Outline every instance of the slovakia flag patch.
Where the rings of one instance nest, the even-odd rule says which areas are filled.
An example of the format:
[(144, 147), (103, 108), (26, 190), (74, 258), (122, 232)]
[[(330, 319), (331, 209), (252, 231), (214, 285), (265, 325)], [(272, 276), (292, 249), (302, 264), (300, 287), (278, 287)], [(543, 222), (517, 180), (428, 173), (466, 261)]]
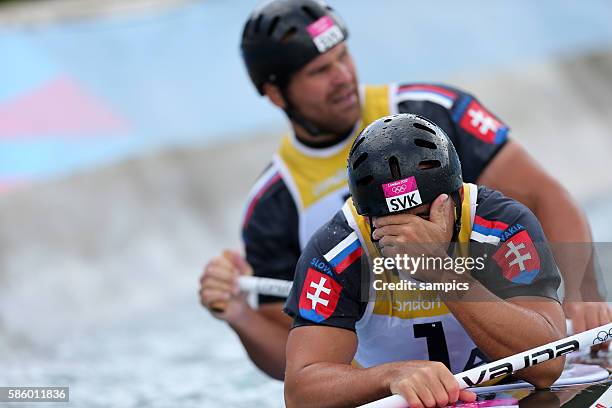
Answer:
[(336, 308), (343, 287), (330, 277), (309, 267), (302, 289), (299, 301), (299, 312), (301, 316), (306, 319), (317, 323), (327, 319), (332, 315)]
[(471, 134), (483, 141), (490, 144), (499, 144), (506, 140), (508, 131), (508, 127), (496, 118), (481, 105), (476, 100), (472, 100), (467, 107), (461, 118), (459, 123), (462, 128)]
[(493, 257), (502, 270), (505, 278), (516, 284), (530, 284), (539, 273), (540, 269), (540, 259), (536, 248), (526, 230), (522, 230), (505, 241), (499, 248)]

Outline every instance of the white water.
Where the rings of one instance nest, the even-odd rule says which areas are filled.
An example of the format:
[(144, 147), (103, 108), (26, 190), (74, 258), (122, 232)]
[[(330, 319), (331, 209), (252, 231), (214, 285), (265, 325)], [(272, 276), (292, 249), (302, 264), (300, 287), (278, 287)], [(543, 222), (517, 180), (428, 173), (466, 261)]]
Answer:
[(0, 385), (70, 386), (72, 403), (64, 405), (83, 407), (275, 407), (283, 405), (282, 384), (261, 374), (247, 358), (237, 338), (225, 324), (211, 317), (199, 304), (197, 296), (199, 274), (205, 260), (225, 246), (234, 246), (237, 241), (242, 203), (252, 181), (269, 156), (274, 142), (259, 140), (244, 148), (261, 159), (242, 164), (245, 174), (227, 185), (216, 178), (204, 178), (214, 160), (219, 174), (229, 174), (238, 159), (225, 147), (222, 161), (219, 149), (160, 154), (0, 196)]
[(47, 385), (70, 386), (70, 404), (59, 404), (56, 406), (100, 407), (282, 407), (282, 384), (265, 377), (251, 364), (239, 346), (239, 342), (228, 327), (205, 314), (193, 298), (180, 302), (170, 302), (164, 306), (82, 332), (77, 332), (50, 345), (22, 347), (18, 351), (13, 345), (10, 356), (2, 352), (0, 383), (8, 385)]

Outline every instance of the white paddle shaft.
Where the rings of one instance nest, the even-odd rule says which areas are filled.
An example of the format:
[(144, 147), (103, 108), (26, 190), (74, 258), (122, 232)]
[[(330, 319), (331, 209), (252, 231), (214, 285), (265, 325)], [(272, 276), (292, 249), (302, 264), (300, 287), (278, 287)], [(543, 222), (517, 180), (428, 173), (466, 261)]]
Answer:
[(291, 289), (293, 282), (289, 281), (269, 278), (246, 276), (240, 276), (238, 283), (240, 288), (246, 292), (255, 292), (259, 294), (282, 297), (287, 297)]
[[(481, 366), (466, 371), (455, 375), (461, 389), (465, 389), (492, 379), (516, 372), (521, 369), (542, 363), (580, 349), (606, 342), (612, 339), (612, 322), (605, 325), (546, 344)], [(406, 401), (401, 395), (394, 395), (363, 405), (359, 408), (404, 408), (409, 406)]]

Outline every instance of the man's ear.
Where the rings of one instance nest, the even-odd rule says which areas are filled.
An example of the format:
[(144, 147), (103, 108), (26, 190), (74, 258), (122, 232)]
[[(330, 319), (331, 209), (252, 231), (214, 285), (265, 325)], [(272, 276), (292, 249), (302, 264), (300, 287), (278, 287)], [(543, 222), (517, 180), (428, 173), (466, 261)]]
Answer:
[(279, 87), (275, 85), (268, 83), (264, 83), (262, 87), (264, 94), (274, 105), (283, 110), (286, 108), (286, 103), (284, 97), (283, 97)]

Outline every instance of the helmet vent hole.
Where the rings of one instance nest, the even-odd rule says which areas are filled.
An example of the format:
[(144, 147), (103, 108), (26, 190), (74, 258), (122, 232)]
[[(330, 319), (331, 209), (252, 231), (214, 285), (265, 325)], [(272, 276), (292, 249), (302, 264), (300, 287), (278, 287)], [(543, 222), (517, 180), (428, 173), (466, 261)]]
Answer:
[(253, 27), (253, 31), (255, 34), (259, 33), (259, 27), (261, 24), (261, 19), (263, 18), (263, 14), (259, 14), (261, 15), (257, 16), (257, 20), (255, 20), (255, 26)]
[(352, 147), (350, 152), (349, 155), (353, 153), (358, 147), (358, 146), (364, 142), (365, 138), (363, 136), (359, 138)]
[(435, 131), (427, 126), (424, 125), (417, 122), (416, 122), (412, 124), (414, 127), (428, 132), (434, 135), (436, 135)]
[(432, 121), (425, 117), (417, 114), (413, 115), (428, 123), (435, 127), (436, 126)]
[(400, 179), (401, 177), (401, 173), (400, 168), (399, 161), (396, 156), (392, 156), (389, 160), (389, 166), (392, 177), (396, 179)]
[(303, 12), (309, 16), (312, 21), (317, 20), (318, 18), (317, 14), (309, 7), (307, 6), (302, 6), (302, 8)]
[(249, 31), (251, 24), (251, 20), (249, 20), (246, 24), (244, 29), (243, 32), (243, 40), (247, 38), (249, 33)]
[(361, 178), (356, 181), (358, 182), (356, 182), (358, 186), (364, 186), (370, 184), (374, 179), (375, 178), (371, 175), (367, 175), (367, 176)]
[(368, 156), (368, 152), (364, 152), (357, 158), (353, 164), (353, 170), (354, 170), (366, 160)]
[(393, 120), (390, 118), (388, 118), (383, 121), (386, 123), (390, 122)]
[(259, 31), (261, 23), (263, 16), (261, 13), (256, 20), (255, 23), (253, 30), (255, 34), (259, 33)]
[(288, 43), (293, 36), (297, 33), (297, 28), (295, 27), (291, 27), (282, 37), (280, 40), (281, 43), (284, 44)]
[(416, 146), (426, 148), (435, 150), (437, 147), (435, 143), (422, 139), (416, 139), (415, 138), (414, 143)]
[(427, 170), (435, 168), (441, 167), (441, 162), (437, 160), (424, 160), (426, 161), (421, 161), (418, 166), (420, 170)]
[(280, 19), (280, 17), (279, 16), (275, 16), (272, 21), (268, 28), (267, 35), (270, 36), (271, 36), (275, 29)]

